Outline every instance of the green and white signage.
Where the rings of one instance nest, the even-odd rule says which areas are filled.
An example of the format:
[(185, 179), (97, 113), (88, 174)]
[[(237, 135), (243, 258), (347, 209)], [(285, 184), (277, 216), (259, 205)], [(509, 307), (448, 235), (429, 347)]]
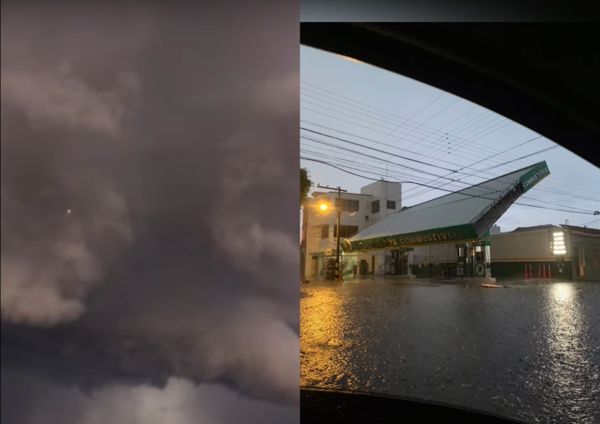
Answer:
[(477, 239), (477, 234), (472, 224), (461, 225), (435, 229), (411, 233), (392, 236), (386, 236), (369, 239), (353, 241), (351, 243), (352, 250), (366, 250), (388, 248), (404, 246), (411, 246), (426, 245), (436, 243), (444, 243), (465, 240)]
[(550, 173), (549, 169), (545, 161), (544, 161), (537, 164), (530, 170), (522, 176), (520, 178), (520, 182), (522, 186), (524, 192), (528, 191), (531, 188), (538, 183)]

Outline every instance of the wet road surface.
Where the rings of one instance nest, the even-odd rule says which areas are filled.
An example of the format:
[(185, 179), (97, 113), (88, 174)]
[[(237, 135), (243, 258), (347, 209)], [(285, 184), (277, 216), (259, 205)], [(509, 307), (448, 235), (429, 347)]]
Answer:
[(509, 281), (506, 288), (482, 288), (475, 285), (431, 283), (418, 280), (412, 282), (362, 280), (342, 283), (311, 283), (303, 285), (301, 300), (301, 383), (303, 387), (315, 387), (383, 393), (429, 399), (475, 408), (530, 422), (600, 423), (600, 283)]

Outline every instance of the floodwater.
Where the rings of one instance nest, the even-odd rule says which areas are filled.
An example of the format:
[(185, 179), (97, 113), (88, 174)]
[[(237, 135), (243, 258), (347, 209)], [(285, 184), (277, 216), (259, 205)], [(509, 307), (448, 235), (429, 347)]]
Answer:
[(600, 283), (528, 281), (499, 282), (509, 287), (484, 288), (473, 285), (362, 280), (342, 283), (311, 283), (303, 285), (301, 301), (301, 386), (382, 393), (428, 399), (474, 408), (529, 422), (600, 423)]

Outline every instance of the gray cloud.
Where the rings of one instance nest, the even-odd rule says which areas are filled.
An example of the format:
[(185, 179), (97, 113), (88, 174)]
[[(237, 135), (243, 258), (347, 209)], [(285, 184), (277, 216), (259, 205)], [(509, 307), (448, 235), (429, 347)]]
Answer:
[[(131, 4), (116, 8), (71, 5), (70, 9), (2, 3), (2, 276), (3, 368), (29, 368), (42, 363), (51, 384), (70, 385), (117, 400), (105, 393), (149, 393), (149, 398), (166, 389), (155, 384), (166, 381), (170, 391), (179, 384), (222, 384), (240, 396), (298, 405), (298, 321), (297, 186), (298, 51), (295, 13), (279, 5), (261, 13), (253, 4), (235, 14), (200, 5), (175, 8)], [(270, 25), (247, 26), (248, 14)], [(84, 401), (78, 403), (87, 415), (95, 406)], [(139, 422), (132, 416), (120, 422)], [(140, 384), (153, 385), (136, 392)], [(287, 35), (273, 38), (273, 32)]]
[(3, 404), (1, 421), (16, 424), (54, 423), (93, 424), (109, 423), (160, 424), (167, 422), (174, 424), (189, 424), (201, 422), (216, 423), (241, 422), (250, 423), (277, 422), (290, 422), (295, 420), (297, 413), (296, 408), (279, 406), (242, 397), (221, 385), (213, 384), (194, 385), (191, 381), (180, 378), (169, 378), (164, 386), (112, 384), (84, 393), (75, 386), (56, 384), (49, 380), (28, 374), (12, 371), (2, 375), (3, 398), (7, 389), (23, 397), (34, 396), (26, 411), (21, 410), (22, 404)]
[[(68, 197), (78, 198), (76, 203), (93, 200), (94, 209), (80, 217), (78, 208), (62, 210), (62, 220), (57, 210), (57, 219), (51, 229), (38, 221), (33, 224), (29, 221), (37, 219), (25, 212), (32, 194), (3, 186), (2, 200), (3, 204), (2, 225), (9, 230), (7, 235), (3, 235), (1, 262), (1, 273), (2, 289), (1, 296), (2, 318), (13, 322), (41, 325), (52, 325), (77, 319), (85, 311), (84, 298), (103, 275), (103, 267), (113, 254), (101, 254), (100, 245), (94, 245), (93, 239), (103, 238), (114, 248), (122, 248), (131, 242), (132, 236), (128, 221), (127, 206), (121, 196), (103, 183), (86, 184), (85, 192), (72, 191)], [(46, 197), (53, 197), (51, 187), (47, 193), (41, 190), (40, 214), (44, 214), (43, 205)]]
[(116, 134), (119, 130), (126, 111), (123, 98), (131, 91), (136, 91), (139, 85), (136, 75), (132, 73), (123, 73), (118, 76), (119, 86), (111, 90), (103, 92), (95, 91), (82, 81), (73, 76), (67, 64), (56, 70), (36, 70), (18, 69), (2, 70), (1, 79), (3, 100), (12, 106), (23, 110), (29, 119), (31, 124), (37, 127), (50, 124), (60, 125)]

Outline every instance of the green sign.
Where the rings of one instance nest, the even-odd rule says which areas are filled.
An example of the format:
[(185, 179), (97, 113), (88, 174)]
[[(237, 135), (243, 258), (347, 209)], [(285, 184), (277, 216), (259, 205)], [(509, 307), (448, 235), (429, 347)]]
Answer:
[(442, 228), (392, 236), (387, 236), (363, 240), (353, 241), (351, 243), (352, 250), (366, 250), (390, 248), (405, 246), (414, 246), (457, 241), (460, 240), (469, 240), (477, 238), (477, 234), (473, 225), (469, 224)]
[(544, 161), (537, 164), (529, 171), (520, 177), (520, 182), (523, 188), (523, 192), (527, 191), (535, 185), (545, 177), (550, 174), (550, 172), (545, 161)]

